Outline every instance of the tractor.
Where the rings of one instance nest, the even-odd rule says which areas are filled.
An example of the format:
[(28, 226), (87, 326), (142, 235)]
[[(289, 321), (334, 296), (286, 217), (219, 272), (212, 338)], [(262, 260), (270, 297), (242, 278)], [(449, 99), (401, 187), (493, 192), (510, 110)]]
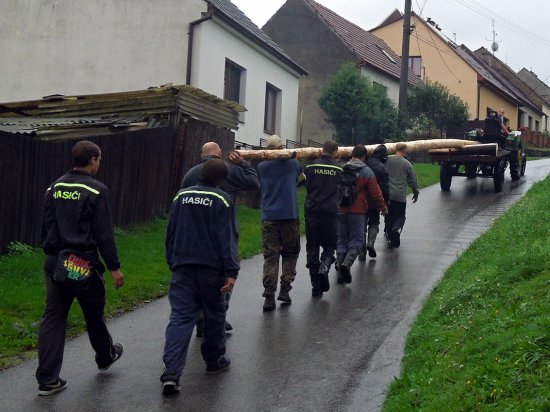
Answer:
[(481, 144), (466, 146), (460, 149), (435, 149), (429, 151), (432, 161), (440, 164), (440, 186), (442, 191), (450, 191), (452, 176), (464, 176), (470, 179), (478, 177), (493, 178), (494, 189), (497, 193), (502, 191), (506, 168), (509, 166), (512, 180), (517, 180), (525, 174), (527, 157), (524, 152), (520, 132), (507, 133), (496, 112), (490, 112), (485, 121), (485, 126), (482, 132), (478, 131), (476, 139)]

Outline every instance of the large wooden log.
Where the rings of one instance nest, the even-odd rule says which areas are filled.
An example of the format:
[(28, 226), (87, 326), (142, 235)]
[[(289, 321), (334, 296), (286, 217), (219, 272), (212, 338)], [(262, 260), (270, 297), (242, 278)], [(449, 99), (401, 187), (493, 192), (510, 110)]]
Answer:
[[(304, 158), (311, 159), (321, 156), (322, 148), (306, 147), (308, 148), (285, 149), (275, 150), (236, 150), (241, 154), (244, 159), (253, 161), (283, 159), (291, 158), (295, 152), (297, 159)], [(408, 152), (427, 151), (431, 149), (441, 149), (460, 148), (466, 146), (479, 144), (479, 142), (459, 139), (433, 139), (429, 140), (424, 140), (401, 142), (406, 143)], [(340, 147), (338, 151), (338, 156), (342, 158), (349, 158), (354, 147)], [(386, 145), (389, 154), (395, 153), (395, 148), (398, 142), (384, 144)], [(378, 145), (378, 144), (365, 146), (370, 154)]]

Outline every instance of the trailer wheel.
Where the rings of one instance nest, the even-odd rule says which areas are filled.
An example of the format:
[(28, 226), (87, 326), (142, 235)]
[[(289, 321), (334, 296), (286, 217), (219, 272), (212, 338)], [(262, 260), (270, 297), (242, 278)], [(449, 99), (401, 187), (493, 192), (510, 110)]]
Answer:
[(503, 159), (499, 159), (496, 163), (494, 167), (494, 173), (493, 177), (494, 187), (495, 192), (498, 193), (502, 191), (504, 179), (505, 170), (506, 166), (506, 161)]
[(477, 169), (478, 167), (477, 163), (465, 163), (464, 166), (466, 176), (468, 179), (472, 179), (476, 177), (477, 173)]
[(440, 186), (442, 191), (449, 191), (450, 189), (451, 184), (453, 175), (453, 168), (451, 163), (449, 162), (442, 162), (440, 166)]
[(512, 180), (519, 180), (522, 175), (523, 163), (524, 160), (523, 153), (521, 146), (519, 146), (517, 152), (513, 153), (510, 157), (510, 175)]
[(485, 176), (491, 176), (493, 173), (492, 166), (483, 165), (481, 168), (482, 175)]

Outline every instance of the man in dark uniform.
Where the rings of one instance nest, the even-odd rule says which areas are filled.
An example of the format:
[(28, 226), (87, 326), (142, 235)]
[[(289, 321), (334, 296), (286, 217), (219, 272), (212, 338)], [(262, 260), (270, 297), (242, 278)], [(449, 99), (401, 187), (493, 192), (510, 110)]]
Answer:
[[(383, 144), (376, 147), (367, 161), (367, 166), (372, 170), (375, 175), (380, 188), (382, 192), (385, 203), (389, 205), (390, 190), (389, 187), (389, 176), (385, 164), (388, 158), (388, 154), (387, 147)], [(368, 251), (369, 257), (374, 258), (377, 256), (374, 246), (379, 231), (380, 217), (380, 212), (375, 204), (369, 198), (369, 207), (365, 221), (366, 243), (359, 255), (359, 261), (366, 261), (366, 252)]]
[[(225, 192), (229, 194), (232, 198), (240, 191), (252, 191), (260, 189), (259, 179), (256, 170), (251, 166), (249, 162), (245, 161), (238, 152), (234, 151), (228, 154), (229, 161), (226, 164), (228, 168), (228, 176), (221, 188)], [(187, 187), (196, 185), (205, 163), (209, 160), (214, 159), (221, 159), (222, 155), (221, 149), (217, 143), (213, 142), (208, 142), (203, 145), (201, 152), (201, 163), (190, 169), (185, 175), (180, 188), (183, 189)]]
[(62, 365), (68, 312), (74, 299), (78, 300), (84, 315), (91, 344), (96, 353), (95, 359), (99, 370), (106, 370), (121, 357), (123, 350), (122, 343), (113, 343), (104, 319), (105, 293), (104, 267), (98, 259), (93, 272), (85, 283), (73, 282), (58, 283), (53, 280), (59, 253), (66, 249), (85, 252), (97, 258), (99, 251), (113, 279), (115, 288), (123, 287), (123, 279), (114, 238), (107, 187), (93, 177), (99, 169), (101, 158), (100, 147), (89, 141), (80, 141), (72, 148), (73, 169), (53, 183), (46, 191), (42, 233), (43, 237), (43, 249), (47, 256), (44, 265), (47, 297), (44, 315), (39, 329), (38, 346), (39, 365), (35, 375), (39, 385), (39, 395), (48, 396), (66, 388), (67, 382), (59, 377)]
[(226, 305), (224, 296), (232, 291), (239, 269), (237, 246), (237, 234), (234, 207), (230, 196), (218, 188), (229, 173), (227, 167), (222, 159), (213, 159), (204, 164), (198, 185), (180, 190), (176, 196), (171, 208), (166, 237), (166, 258), (172, 272), (172, 278), (169, 290), (169, 299), (171, 307), (170, 320), (166, 330), (166, 339), (163, 358), (165, 369), (160, 379), (162, 383), (164, 395), (170, 395), (179, 392), (179, 380), (185, 364), (189, 342), (200, 312), (204, 310), (204, 338), (200, 348), (208, 373), (215, 373), (228, 369), (230, 362), (225, 356), (225, 325)]
[[(260, 188), (259, 178), (256, 171), (249, 162), (245, 161), (238, 152), (234, 151), (228, 154), (229, 161), (225, 162), (228, 168), (228, 174), (227, 178), (222, 184), (221, 189), (232, 197), (233, 202), (235, 202), (235, 195), (241, 191), (254, 191)], [(220, 146), (215, 142), (207, 142), (202, 146), (201, 155), (201, 163), (191, 168), (185, 175), (182, 181), (181, 189), (192, 186), (197, 185), (204, 166), (209, 160), (216, 159), (221, 159), (222, 153)], [(203, 332), (204, 318), (202, 313), (197, 323), (196, 332), (196, 337), (203, 337)], [(232, 325), (226, 320), (226, 330), (229, 331), (233, 329)], [(230, 294), (226, 294), (226, 304), (228, 310), (230, 298)]]
[[(337, 194), (338, 186), (338, 177), (342, 170), (335, 160), (338, 150), (337, 144), (333, 141), (327, 141), (323, 144), (322, 155), (305, 168), (307, 194), (304, 206), (305, 218), (307, 265), (310, 275), (312, 287), (312, 296), (321, 297), (330, 287), (328, 275), (330, 267), (335, 260), (335, 253), (337, 245), (337, 226), (338, 204)], [(321, 246), (323, 250), (320, 258), (319, 251)]]

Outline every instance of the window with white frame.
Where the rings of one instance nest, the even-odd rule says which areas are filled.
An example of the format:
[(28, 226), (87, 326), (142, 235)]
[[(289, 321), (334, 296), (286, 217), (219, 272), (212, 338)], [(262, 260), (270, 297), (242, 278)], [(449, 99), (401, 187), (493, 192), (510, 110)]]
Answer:
[(421, 77), (422, 73), (422, 60), (421, 56), (412, 56), (410, 57), (409, 58), (409, 68), (413, 73), (419, 77)]
[(280, 125), (281, 97), (281, 90), (277, 88), (269, 83), (266, 83), (265, 101), (264, 124), (264, 132), (271, 134), (278, 134), (280, 129)]

